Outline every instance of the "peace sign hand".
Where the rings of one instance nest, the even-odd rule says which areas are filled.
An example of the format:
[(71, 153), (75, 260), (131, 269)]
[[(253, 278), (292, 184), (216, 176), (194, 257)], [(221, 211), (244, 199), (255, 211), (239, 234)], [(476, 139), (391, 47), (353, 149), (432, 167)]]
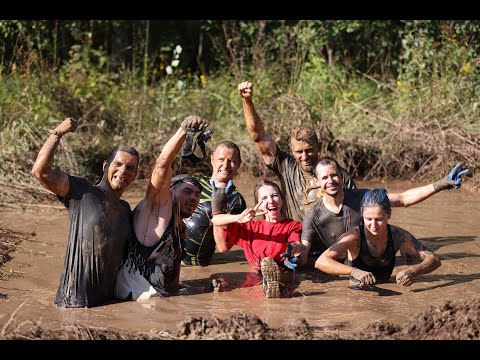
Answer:
[(260, 199), (259, 203), (257, 203), (253, 209), (249, 208), (245, 209), (242, 213), (238, 215), (238, 222), (240, 223), (244, 223), (248, 222), (252, 220), (256, 217), (265, 215), (268, 211), (263, 211), (257, 212), (257, 210), (262, 203), (264, 201)]

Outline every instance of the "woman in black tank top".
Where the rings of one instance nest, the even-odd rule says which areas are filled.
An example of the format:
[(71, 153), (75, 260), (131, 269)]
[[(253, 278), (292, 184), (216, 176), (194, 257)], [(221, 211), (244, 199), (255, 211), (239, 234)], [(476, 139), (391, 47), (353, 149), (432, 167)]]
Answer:
[[(388, 220), (391, 215), (391, 205), (386, 190), (382, 188), (376, 188), (365, 193), (361, 203), (362, 224), (345, 233), (328, 249), (318, 258), (315, 264), (316, 268), (328, 274), (337, 275), (350, 275), (351, 284), (357, 287), (371, 286), (378, 283), (389, 281), (391, 275), (395, 266), (395, 254), (400, 250), (401, 254), (405, 259), (405, 264), (410, 261), (416, 264), (399, 272), (396, 276), (397, 284), (404, 286), (410, 286), (413, 282), (413, 278), (421, 274), (425, 274), (433, 271), (441, 265), (439, 258), (418, 241), (414, 236), (404, 229), (388, 224)], [(342, 257), (348, 257), (344, 265), (336, 260)]]

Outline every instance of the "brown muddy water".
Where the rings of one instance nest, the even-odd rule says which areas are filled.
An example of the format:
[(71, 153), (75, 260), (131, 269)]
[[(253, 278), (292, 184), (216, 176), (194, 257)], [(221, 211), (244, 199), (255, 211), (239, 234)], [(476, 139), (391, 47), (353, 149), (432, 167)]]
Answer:
[[(181, 267), (181, 281), (186, 287), (179, 295), (153, 298), (143, 302), (118, 302), (90, 309), (59, 309), (53, 303), (63, 266), (68, 230), (67, 212), (62, 206), (21, 209), (0, 208), (0, 227), (16, 231), (35, 232), (34, 236), (20, 244), (12, 255), (13, 259), (1, 269), (13, 275), (9, 280), (0, 280), (0, 293), (9, 296), (0, 301), (0, 329), (27, 321), (39, 322), (43, 328), (58, 328), (64, 325), (76, 324), (105, 327), (132, 331), (175, 330), (177, 323), (189, 316), (226, 318), (240, 311), (256, 315), (271, 327), (284, 326), (299, 318), (305, 318), (314, 332), (331, 329), (347, 334), (373, 321), (384, 320), (404, 326), (413, 315), (424, 310), (430, 305), (440, 305), (449, 300), (455, 300), (468, 295), (480, 296), (480, 194), (461, 190), (444, 191), (411, 208), (394, 208), (390, 223), (406, 228), (441, 258), (442, 266), (433, 273), (418, 277), (410, 289), (403, 288), (394, 282), (394, 276), (405, 267), (401, 258), (390, 283), (378, 285), (377, 290), (363, 291), (348, 289), (349, 279), (324, 275), (318, 271), (297, 272), (295, 277), (296, 287), (292, 298), (265, 299), (258, 278), (251, 272), (240, 247), (235, 247), (227, 254), (215, 253), (212, 266), (204, 267)], [(248, 206), (253, 204), (253, 188), (258, 179), (242, 175), (235, 180), (235, 184), (246, 198)], [(143, 196), (146, 184), (142, 179), (134, 183), (124, 196), (133, 208)], [(380, 184), (358, 184), (364, 187), (384, 186), (391, 192), (402, 191), (421, 184), (402, 182), (392, 182)], [(212, 292), (210, 279), (222, 277), (227, 283), (225, 292)]]

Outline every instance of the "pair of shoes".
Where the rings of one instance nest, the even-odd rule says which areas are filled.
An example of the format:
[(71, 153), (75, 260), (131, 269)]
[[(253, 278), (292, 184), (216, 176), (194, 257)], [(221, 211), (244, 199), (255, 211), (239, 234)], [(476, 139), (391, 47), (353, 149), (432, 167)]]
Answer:
[(273, 259), (267, 257), (262, 259), (261, 266), (261, 270), (263, 278), (263, 290), (267, 298), (281, 298), (280, 285), (279, 281), (280, 279), (280, 270), (277, 264)]

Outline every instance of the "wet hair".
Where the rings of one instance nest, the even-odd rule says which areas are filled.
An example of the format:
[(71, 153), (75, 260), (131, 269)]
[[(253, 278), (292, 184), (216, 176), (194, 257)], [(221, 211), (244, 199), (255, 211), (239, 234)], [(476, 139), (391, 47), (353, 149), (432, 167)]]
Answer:
[(259, 201), (258, 196), (259, 189), (263, 186), (270, 186), (274, 188), (282, 199), (282, 214), (283, 212), (283, 206), (286, 202), (283, 194), (279, 186), (274, 182), (269, 180), (263, 179), (257, 183), (255, 188), (254, 191), (254, 200), (256, 205)]
[(170, 188), (175, 189), (182, 183), (190, 183), (196, 186), (200, 191), (201, 192), (202, 191), (202, 187), (199, 180), (195, 177), (191, 175), (187, 174), (181, 174), (174, 176), (171, 181)]
[(105, 173), (107, 172), (113, 159), (114, 159), (118, 151), (122, 151), (130, 154), (136, 157), (137, 157), (137, 170), (140, 161), (139, 154), (137, 150), (133, 147), (129, 146), (119, 145), (111, 151), (111, 152), (107, 157), (105, 161), (106, 161), (106, 166), (104, 172)]
[(318, 138), (316, 132), (311, 128), (307, 128), (304, 127), (300, 128), (294, 128), (291, 132), (291, 139), (295, 139), (297, 141), (304, 141), (313, 146), (315, 146), (319, 144)]
[(111, 162), (115, 157), (118, 151), (122, 151), (130, 154), (134, 156), (139, 160), (139, 154), (137, 150), (133, 147), (129, 146), (120, 145), (115, 148), (112, 151), (107, 157), (106, 161), (108, 165), (111, 163)]
[(218, 143), (217, 143), (212, 152), (212, 156), (218, 148), (222, 146), (227, 148), (235, 150), (238, 156), (238, 159), (240, 163), (242, 161), (241, 156), (240, 147), (239, 149), (238, 145), (231, 141), (226, 140)]
[(320, 165), (324, 166), (333, 165), (335, 166), (340, 177), (343, 177), (343, 175), (341, 171), (341, 168), (339, 164), (334, 158), (328, 157), (323, 157), (319, 158), (316, 165), (315, 164), (314, 173), (315, 177), (317, 177), (317, 167)]
[(379, 187), (372, 190), (367, 191), (362, 198), (360, 210), (363, 217), (363, 212), (365, 208), (370, 207), (379, 207), (389, 215), (391, 215), (391, 206), (386, 189), (382, 187)]

